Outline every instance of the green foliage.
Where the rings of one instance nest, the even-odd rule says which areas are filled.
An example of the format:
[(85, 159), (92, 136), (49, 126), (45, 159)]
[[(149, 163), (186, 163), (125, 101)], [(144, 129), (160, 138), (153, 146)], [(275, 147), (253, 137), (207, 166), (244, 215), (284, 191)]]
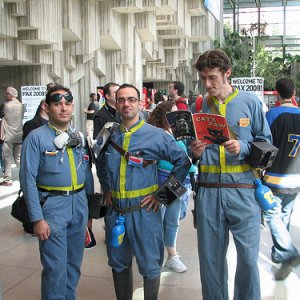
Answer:
[(237, 32), (230, 32), (230, 28), (225, 28), (224, 33), (224, 42), (221, 46), (221, 41), (215, 41), (214, 46), (221, 49), (226, 52), (229, 57), (231, 61), (233, 74), (234, 77), (249, 77), (251, 76), (253, 57), (253, 48), (252, 41), (251, 37), (240, 36)]
[[(232, 76), (237, 77), (252, 77), (255, 73), (255, 76), (264, 78), (264, 86), (265, 90), (273, 90), (276, 80), (283, 77), (290, 77), (291, 62), (300, 62), (300, 56), (298, 55), (292, 56), (291, 54), (287, 54), (283, 57), (274, 57), (271, 52), (263, 45), (266, 38), (262, 35), (259, 40), (252, 37), (252, 29), (248, 30), (242, 30), (242, 35), (236, 32), (232, 32), (231, 28), (224, 26), (224, 40), (221, 44), (220, 40), (214, 42), (215, 48), (219, 48), (226, 52), (231, 60), (232, 66)], [(296, 84), (300, 83), (299, 79), (300, 75), (296, 74), (298, 78), (293, 78)], [(296, 88), (299, 90), (300, 86)]]

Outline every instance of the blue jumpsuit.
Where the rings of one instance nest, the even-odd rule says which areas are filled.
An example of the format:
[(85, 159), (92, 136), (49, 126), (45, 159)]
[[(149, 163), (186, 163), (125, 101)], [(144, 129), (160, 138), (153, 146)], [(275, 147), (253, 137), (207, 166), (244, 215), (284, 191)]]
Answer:
[[(110, 208), (107, 212), (106, 217), (106, 231), (107, 249), (109, 260), (109, 264), (115, 272), (121, 272), (131, 267), (133, 255), (135, 255), (140, 274), (147, 278), (152, 279), (156, 278), (160, 275), (164, 251), (162, 220), (159, 212), (148, 211), (144, 208), (125, 214), (125, 224), (126, 232), (122, 245), (116, 248), (111, 247), (109, 243), (111, 232), (119, 213), (114, 208)], [(133, 153), (140, 152), (142, 157), (146, 160), (169, 160), (174, 166), (172, 172), (179, 181), (183, 181), (189, 171), (191, 163), (184, 150), (177, 145), (174, 139), (161, 129), (151, 126), (140, 119), (134, 126), (127, 131), (121, 124), (112, 135), (113, 141), (125, 150)], [(145, 167), (137, 167), (129, 165), (127, 160), (109, 144), (106, 154), (106, 164), (110, 179), (109, 184), (113, 200), (121, 209), (132, 206), (138, 205), (144, 197), (156, 191), (158, 187), (157, 174), (157, 168), (156, 164), (152, 164)]]
[[(92, 186), (92, 182), (86, 181), (86, 175), (90, 172), (89, 163), (89, 158), (84, 148), (68, 148), (63, 152), (57, 150), (53, 142), (58, 132), (46, 124), (32, 131), (25, 140), (22, 149), (21, 157), (20, 178), (21, 187), (26, 200), (30, 218), (32, 222), (44, 219), (50, 225), (50, 236), (47, 240), (39, 241), (41, 262), (43, 266), (42, 277), (42, 299), (68, 300), (76, 299), (76, 289), (80, 276), (80, 268), (82, 262), (88, 214), (87, 198), (86, 194)], [(69, 191), (73, 194), (58, 195), (47, 192), (48, 190)], [(72, 191), (80, 189), (77, 193)]]
[[(203, 298), (211, 300), (228, 299), (228, 289), (227, 285), (228, 275), (226, 256), (229, 239), (229, 231), (232, 233), (237, 252), (237, 264), (235, 278), (234, 300), (241, 299), (256, 300), (260, 299), (260, 282), (257, 262), (259, 250), (260, 234), (260, 207), (255, 198), (254, 189), (240, 188), (209, 188), (201, 186), (197, 194), (197, 226), (198, 244)], [(222, 115), (226, 117), (229, 126), (236, 135), (240, 143), (240, 152), (237, 156), (226, 152), (224, 146), (214, 145), (207, 146), (200, 159), (199, 179), (201, 183), (241, 183), (254, 185), (254, 176), (244, 159), (250, 154), (250, 142), (256, 139), (271, 141), (271, 133), (263, 113), (261, 101), (255, 96), (246, 92), (234, 90), (232, 94), (226, 98), (222, 105), (213, 96), (213, 101)], [(203, 113), (211, 113), (205, 97), (202, 107)]]

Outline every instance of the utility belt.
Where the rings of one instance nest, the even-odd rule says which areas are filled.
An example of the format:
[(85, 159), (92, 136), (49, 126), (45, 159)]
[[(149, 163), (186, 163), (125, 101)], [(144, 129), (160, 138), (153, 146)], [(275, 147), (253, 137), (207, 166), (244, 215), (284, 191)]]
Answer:
[(128, 161), (130, 165), (137, 166), (147, 167), (148, 165), (155, 164), (156, 162), (156, 160), (146, 160), (130, 152), (126, 151), (115, 143), (115, 142), (110, 139), (110, 141), (109, 141), (114, 148)]
[(58, 190), (50, 190), (38, 187), (38, 190), (42, 192), (47, 192), (51, 194), (58, 195), (72, 195), (78, 193), (84, 189), (85, 188), (84, 184), (83, 186), (75, 190), (66, 191)]
[(114, 209), (122, 215), (127, 214), (125, 213), (129, 213), (140, 210), (141, 209), (141, 205), (140, 203), (136, 205), (135, 205), (122, 209), (118, 207), (117, 203), (114, 202), (114, 200), (112, 200), (112, 205)]
[(198, 185), (203, 187), (210, 188), (243, 188), (250, 189), (255, 188), (255, 185), (253, 184), (235, 183), (203, 183), (199, 182)]

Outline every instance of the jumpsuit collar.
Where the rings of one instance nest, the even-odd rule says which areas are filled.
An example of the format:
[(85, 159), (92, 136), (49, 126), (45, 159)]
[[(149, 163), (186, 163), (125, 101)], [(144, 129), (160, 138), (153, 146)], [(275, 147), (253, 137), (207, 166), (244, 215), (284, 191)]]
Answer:
[(134, 132), (136, 131), (143, 126), (145, 122), (141, 119), (139, 119), (134, 125), (127, 129), (123, 124), (120, 124), (120, 129), (121, 131), (126, 133), (127, 132)]
[(235, 88), (233, 88), (233, 92), (226, 98), (222, 104), (218, 101), (216, 97), (213, 96), (212, 98), (215, 104), (215, 105), (219, 106), (220, 105), (226, 105), (231, 101), (238, 95), (239, 91)]
[(52, 124), (51, 123), (49, 120), (48, 123), (49, 128), (51, 128), (54, 132), (55, 130), (56, 135), (58, 135), (62, 133), (62, 132), (66, 132), (69, 131), (70, 127), (70, 124), (67, 129), (63, 131), (57, 128)]

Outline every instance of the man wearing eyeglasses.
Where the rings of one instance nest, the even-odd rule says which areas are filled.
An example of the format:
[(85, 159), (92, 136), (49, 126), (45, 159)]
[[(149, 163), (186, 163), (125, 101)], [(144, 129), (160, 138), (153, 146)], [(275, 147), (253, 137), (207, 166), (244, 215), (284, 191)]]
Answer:
[(92, 177), (89, 165), (89, 157), (85, 148), (85, 143), (82, 134), (71, 127), (70, 122), (74, 107), (72, 94), (69, 89), (61, 86), (55, 86), (48, 91), (45, 102), (45, 109), (49, 117), (48, 123), (34, 130), (26, 137), (22, 149), (21, 157), (20, 180), (21, 186), (27, 205), (30, 219), (34, 224), (34, 232), (39, 240), (41, 262), (43, 266), (42, 277), (42, 299), (76, 299), (76, 288), (79, 280), (85, 240), (88, 211), (86, 194), (92, 191)]
[[(121, 124), (113, 133), (105, 155), (106, 165), (106, 171), (109, 179), (107, 183), (110, 191), (110, 196), (106, 198), (107, 203), (111, 205), (108, 209), (106, 216), (106, 240), (109, 264), (112, 269), (115, 289), (117, 299), (132, 299), (133, 288), (132, 269), (132, 259), (135, 255), (139, 270), (144, 280), (144, 299), (157, 299), (159, 290), (161, 268), (163, 261), (164, 247), (161, 215), (157, 213), (160, 203), (153, 194), (158, 188), (157, 178), (156, 161), (164, 159), (171, 162), (174, 166), (172, 173), (181, 183), (189, 171), (190, 161), (184, 151), (176, 144), (175, 140), (162, 130), (146, 123), (139, 117), (140, 101), (140, 92), (135, 86), (128, 84), (122, 84), (116, 93), (116, 108), (121, 117)], [(110, 241), (115, 221), (121, 213), (125, 218), (125, 226), (126, 230), (123, 242), (120, 246), (115, 248), (111, 246)]]

